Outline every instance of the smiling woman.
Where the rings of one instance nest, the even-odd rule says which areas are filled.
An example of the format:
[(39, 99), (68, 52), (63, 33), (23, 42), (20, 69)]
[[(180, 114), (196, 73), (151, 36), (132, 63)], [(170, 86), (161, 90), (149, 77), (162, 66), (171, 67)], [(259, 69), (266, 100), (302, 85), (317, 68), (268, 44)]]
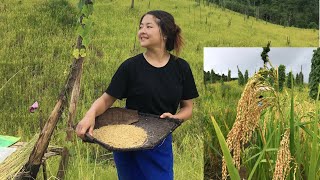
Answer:
[[(192, 99), (198, 97), (198, 93), (195, 84), (192, 72), (189, 65), (185, 60), (170, 53), (173, 49), (177, 55), (181, 51), (182, 44), (181, 29), (176, 25), (172, 15), (164, 11), (157, 10), (155, 11), (150, 11), (142, 16), (140, 20), (138, 35), (141, 47), (147, 48), (145, 52), (137, 55), (128, 59), (122, 63), (114, 75), (108, 87), (103, 95), (95, 101), (84, 117), (78, 124), (76, 131), (78, 136), (82, 138), (88, 130), (91, 135), (95, 124), (95, 118), (107, 110), (118, 99), (126, 98), (126, 108), (136, 110), (140, 112), (158, 115), (161, 118), (173, 118), (183, 120), (189, 119), (192, 115), (193, 103)], [(119, 180), (173, 180), (173, 163), (172, 138), (171, 134), (165, 138), (161, 144), (150, 150), (143, 150), (124, 152), (114, 152), (114, 159), (116, 164)], [(178, 106), (180, 108), (177, 113)]]

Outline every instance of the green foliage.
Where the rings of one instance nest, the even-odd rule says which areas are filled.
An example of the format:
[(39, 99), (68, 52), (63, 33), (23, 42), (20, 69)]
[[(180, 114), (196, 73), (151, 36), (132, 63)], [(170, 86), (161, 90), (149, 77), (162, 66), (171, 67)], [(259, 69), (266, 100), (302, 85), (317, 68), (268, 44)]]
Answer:
[(263, 47), (263, 52), (262, 50), (261, 57), (263, 61), (264, 65), (264, 67), (265, 67), (269, 59), (267, 58), (269, 58), (268, 53), (270, 52), (270, 48), (271, 42), (270, 40), (267, 45), (268, 46)]
[(224, 79), (223, 81), (221, 77), (220, 83), (220, 87), (221, 97), (224, 98), (229, 94), (230, 94), (231, 86), (225, 83), (224, 84)]
[(79, 59), (81, 57), (85, 57), (86, 55), (86, 51), (83, 47), (82, 49), (78, 50), (80, 49), (76, 49), (73, 51), (73, 55), (75, 59)]
[(295, 83), (296, 85), (300, 85), (301, 83), (299, 76), (299, 73), (296, 74)]
[(245, 80), (243, 75), (239, 68), (238, 67), (237, 65), (238, 71), (238, 83), (241, 87), (242, 86), (245, 84)]
[(308, 179), (312, 179), (313, 180), (317, 179), (317, 175), (319, 171), (320, 156), (319, 147), (319, 142), (318, 140), (320, 132), (319, 129), (319, 119), (316, 119), (320, 117), (320, 105), (319, 101), (320, 91), (320, 83), (318, 86), (318, 91), (316, 99), (316, 106), (315, 121), (313, 126), (312, 145), (312, 147), (310, 159), (310, 163), (308, 175)]
[(231, 155), (227, 146), (227, 144), (223, 135), (214, 117), (212, 116), (211, 115), (211, 119), (219, 141), (219, 143), (221, 147), (224, 157), (225, 157), (228, 170), (230, 177), (233, 180), (240, 180), (240, 176), (237, 169), (235, 167), (233, 163), (233, 159)]
[(281, 64), (278, 68), (278, 77), (279, 89), (280, 93), (283, 89), (284, 84), (285, 82), (286, 76), (285, 74), (286, 68), (285, 66)]
[[(205, 84), (206, 83), (215, 83), (221, 81), (219, 82), (224, 81), (224, 82), (228, 81), (228, 77), (223, 74), (221, 75), (215, 73), (213, 69), (212, 70), (207, 72), (205, 71), (203, 71), (204, 77)], [(230, 76), (230, 80), (232, 80), (232, 79)], [(231, 74), (229, 75), (231, 76)]]
[(318, 87), (320, 82), (320, 48), (317, 48), (317, 49), (312, 52), (314, 52), (313, 55), (311, 62), (311, 71), (309, 75), (309, 89), (310, 87), (309, 95), (312, 99), (316, 99), (318, 91)]
[(211, 0), (206, 0), (219, 5), (224, 8), (225, 8), (250, 16), (265, 20), (266, 21), (284, 26), (284, 27), (288, 26), (303, 27), (303, 28), (318, 29), (318, 25), (319, 3), (317, 0), (311, 0), (307, 1), (299, 0), (284, 0), (280, 1), (276, 0), (270, 1), (258, 1), (236, 0), (223, 0), (223, 4), (219, 1)]
[[(293, 82), (294, 82), (293, 78), (292, 71), (290, 71), (288, 77), (288, 84), (290, 81), (290, 86), (287, 87), (290, 88), (291, 88), (290, 103), (290, 136), (290, 140), (289, 144), (290, 146), (290, 150), (291, 156), (296, 157), (295, 151), (296, 153), (295, 142), (295, 130), (294, 123), (295, 125), (294, 106), (294, 93)], [(288, 177), (293, 177), (294, 175), (294, 171), (292, 167), (290, 170), (290, 176)], [(291, 161), (290, 166), (293, 167), (293, 163)]]
[[(270, 83), (271, 86), (273, 86), (275, 81), (274, 77), (270, 76), (267, 77), (269, 83)], [(274, 68), (270, 68), (270, 71), (273, 75), (274, 73)]]
[(288, 88), (292, 88), (293, 78), (292, 71), (291, 70), (288, 74), (287, 79), (286, 83), (287, 81), (287, 86)]
[(78, 7), (80, 11), (79, 24), (78, 23), (77, 33), (81, 38), (81, 47), (85, 49), (84, 50), (75, 49), (73, 52), (73, 56), (77, 59), (80, 57), (78, 56), (85, 57), (86, 55), (85, 50), (89, 45), (90, 41), (90, 33), (92, 30), (94, 24), (91, 17), (90, 17), (93, 13), (93, 4), (88, 0), (79, 0), (78, 5)]
[(304, 76), (302, 72), (303, 71), (300, 71), (299, 75), (298, 79), (299, 77), (299, 81), (301, 85), (304, 84)]
[(79, 0), (78, 5), (78, 9), (80, 9), (80, 11), (83, 7), (85, 3), (85, 0)]
[(319, 28), (317, 23), (313, 22), (310, 22), (308, 26), (308, 28), (313, 29), (318, 29)]
[(303, 85), (304, 83), (304, 76), (302, 70), (302, 66), (301, 64), (301, 69), (299, 75), (298, 74), (299, 81), (299, 85)]
[(218, 79), (217, 80), (216, 75), (214, 71), (212, 69), (210, 72), (210, 79), (211, 83), (215, 83)]
[(244, 80), (245, 85), (248, 81), (248, 75), (249, 77), (248, 73), (248, 70), (245, 71)]
[(227, 81), (231, 81), (231, 70), (229, 68), (228, 71)]

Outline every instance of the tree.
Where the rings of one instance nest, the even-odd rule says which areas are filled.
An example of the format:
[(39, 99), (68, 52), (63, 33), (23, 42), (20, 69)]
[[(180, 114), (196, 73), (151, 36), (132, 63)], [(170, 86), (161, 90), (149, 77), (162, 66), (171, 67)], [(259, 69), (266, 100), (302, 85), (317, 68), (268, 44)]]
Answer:
[(211, 69), (210, 76), (211, 83), (215, 83), (216, 81), (215, 74), (216, 73), (212, 70)]
[(292, 84), (293, 76), (291, 70), (288, 74), (287, 79), (287, 87), (291, 89), (292, 88)]
[(266, 67), (268, 60), (268, 56), (269, 58), (268, 53), (269, 51), (270, 53), (270, 47), (271, 41), (269, 41), (266, 47), (263, 47), (263, 52), (261, 53), (261, 57), (264, 63), (264, 67)]
[(286, 77), (285, 72), (286, 67), (285, 66), (281, 64), (278, 68), (278, 77), (279, 89), (280, 93), (283, 89), (283, 85), (285, 81), (285, 75)]
[(297, 72), (296, 76), (295, 83), (297, 86), (301, 84), (300, 83), (299, 74)]
[(309, 89), (310, 87), (309, 95), (312, 99), (316, 99), (317, 97), (319, 84), (320, 82), (320, 48), (317, 48), (317, 49), (313, 51), (314, 53), (311, 62), (311, 71), (309, 75)]
[(231, 81), (231, 70), (228, 69), (228, 72), (227, 81)]
[(206, 83), (210, 81), (210, 72), (208, 71), (209, 72), (203, 71), (204, 75), (204, 83)]
[(132, 0), (131, 3), (131, 8), (134, 8), (134, 0)]
[(244, 79), (245, 85), (248, 81), (248, 70), (245, 71)]
[(301, 70), (299, 74), (299, 78), (298, 76), (300, 84), (303, 85), (304, 81), (304, 76), (302, 72), (302, 64), (301, 66)]
[(242, 73), (238, 67), (237, 65), (238, 73), (238, 84), (241, 86), (245, 84), (244, 81), (244, 77)]
[[(272, 87), (274, 84), (275, 80), (273, 76), (268, 76), (267, 78), (268, 80)], [(273, 75), (274, 72), (274, 68), (270, 68), (270, 73), (271, 71)]]

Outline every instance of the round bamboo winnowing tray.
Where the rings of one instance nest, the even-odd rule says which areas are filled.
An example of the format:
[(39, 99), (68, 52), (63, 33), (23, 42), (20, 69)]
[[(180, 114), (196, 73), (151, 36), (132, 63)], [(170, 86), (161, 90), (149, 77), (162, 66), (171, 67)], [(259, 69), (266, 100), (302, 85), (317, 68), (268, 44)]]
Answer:
[[(171, 133), (181, 124), (181, 121), (177, 119), (165, 118), (160, 118), (159, 116), (150, 114), (136, 112), (137, 114), (136, 119), (130, 121), (118, 120), (120, 121), (125, 122), (121, 124), (130, 124), (136, 127), (143, 129), (146, 133), (146, 137), (145, 141), (141, 144), (136, 146), (126, 147), (117, 147), (109, 143), (102, 142), (102, 141), (94, 137), (92, 137), (87, 133), (86, 135), (87, 141), (91, 142), (96, 143), (109, 150), (114, 151), (130, 151), (147, 149), (151, 149), (159, 144)], [(95, 129), (98, 129), (105, 126), (110, 126), (115, 124), (119, 125), (121, 123), (114, 123), (114, 120), (110, 125), (110, 121), (106, 118), (96, 118)], [(121, 109), (122, 113), (126, 114), (127, 109), (119, 108), (117, 110)], [(116, 114), (121, 118), (123, 115)]]

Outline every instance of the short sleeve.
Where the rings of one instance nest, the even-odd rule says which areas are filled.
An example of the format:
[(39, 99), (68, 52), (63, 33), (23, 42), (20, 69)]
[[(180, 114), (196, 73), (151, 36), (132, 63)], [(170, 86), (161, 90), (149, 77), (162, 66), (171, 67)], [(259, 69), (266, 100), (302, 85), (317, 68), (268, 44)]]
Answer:
[(127, 91), (129, 75), (128, 68), (128, 64), (126, 61), (122, 63), (113, 76), (111, 81), (106, 91), (105, 92), (110, 95), (118, 99), (126, 98), (127, 96)]
[(185, 63), (183, 67), (184, 76), (183, 83), (183, 87), (182, 100), (187, 100), (195, 98), (199, 96), (195, 83), (193, 75), (190, 67), (188, 63), (185, 60)]

